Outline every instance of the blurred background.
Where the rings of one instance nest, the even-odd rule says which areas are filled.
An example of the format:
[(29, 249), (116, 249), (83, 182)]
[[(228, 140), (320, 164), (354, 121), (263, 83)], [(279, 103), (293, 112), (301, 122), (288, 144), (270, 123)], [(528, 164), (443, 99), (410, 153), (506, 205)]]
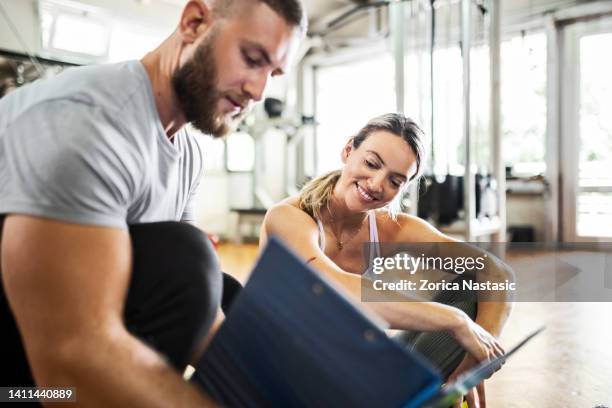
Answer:
[[(429, 158), (424, 177), (402, 200), (403, 211), (426, 219), (444, 232), (469, 241), (556, 242), (612, 242), (612, 1), (544, 0), (417, 0), (395, 1), (340, 0), (304, 0), (311, 26), (290, 74), (272, 81), (266, 96), (235, 133), (220, 141), (205, 137), (206, 168), (197, 202), (197, 224), (216, 239), (224, 270), (245, 281), (257, 255), (258, 230), (267, 207), (296, 192), (307, 181), (324, 172), (341, 166), (340, 150), (346, 140), (375, 115), (397, 110), (415, 119), (427, 133)], [(0, 97), (40, 77), (50, 77), (71, 66), (139, 59), (174, 31), (185, 0), (0, 0)], [(490, 406), (576, 407), (612, 404), (610, 303), (519, 303), (502, 340), (510, 344), (538, 324), (548, 321), (549, 329), (539, 342), (512, 362), (490, 381)]]
[[(606, 107), (612, 106), (612, 4), (608, 1), (517, 0), (445, 0), (377, 1), (305, 0), (311, 27), (290, 75), (274, 80), (267, 93), (268, 103), (260, 105), (237, 132), (221, 142), (206, 138), (206, 175), (201, 190), (215, 192), (214, 199), (202, 194), (198, 208), (198, 223), (209, 232), (236, 242), (256, 238), (262, 210), (296, 191), (310, 178), (340, 166), (339, 154), (342, 144), (374, 115), (396, 110), (416, 119), (430, 136), (429, 159), (425, 178), (404, 198), (404, 210), (428, 219), (444, 231), (471, 240), (554, 241), (596, 241), (612, 239), (612, 116), (606, 114)], [(0, 0), (0, 96), (41, 76), (52, 76), (70, 64), (104, 63), (139, 58), (173, 32), (185, 0)]]

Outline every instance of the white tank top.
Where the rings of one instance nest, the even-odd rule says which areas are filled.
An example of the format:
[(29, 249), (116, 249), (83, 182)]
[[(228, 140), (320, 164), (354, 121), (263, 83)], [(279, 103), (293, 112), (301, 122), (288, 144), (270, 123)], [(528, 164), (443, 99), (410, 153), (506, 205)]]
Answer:
[[(374, 258), (381, 256), (381, 252), (379, 243), (379, 239), (376, 220), (376, 215), (374, 210), (371, 210), (367, 213), (369, 225), (369, 242), (373, 244), (369, 246), (370, 251), (369, 256), (369, 265), (371, 265)], [(323, 225), (320, 219), (316, 219), (319, 231), (319, 245), (321, 250), (324, 251), (326, 246), (325, 235)]]

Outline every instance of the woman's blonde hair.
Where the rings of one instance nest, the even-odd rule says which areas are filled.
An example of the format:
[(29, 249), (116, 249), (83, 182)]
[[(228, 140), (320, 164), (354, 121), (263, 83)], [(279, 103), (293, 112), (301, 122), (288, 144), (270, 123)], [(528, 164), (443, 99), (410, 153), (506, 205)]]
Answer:
[[(425, 156), (425, 149), (423, 141), (423, 132), (413, 120), (398, 113), (389, 113), (371, 119), (357, 134), (352, 141), (352, 147), (356, 150), (370, 134), (376, 131), (387, 131), (401, 137), (412, 149), (416, 157), (416, 171), (404, 185), (393, 201), (388, 206), (390, 215), (394, 220), (400, 211), (400, 201), (410, 182), (420, 176)], [(333, 193), (334, 188), (341, 174), (342, 170), (335, 170), (317, 177), (306, 184), (299, 193), (298, 207), (316, 219), (320, 218), (324, 207), (328, 205)]]

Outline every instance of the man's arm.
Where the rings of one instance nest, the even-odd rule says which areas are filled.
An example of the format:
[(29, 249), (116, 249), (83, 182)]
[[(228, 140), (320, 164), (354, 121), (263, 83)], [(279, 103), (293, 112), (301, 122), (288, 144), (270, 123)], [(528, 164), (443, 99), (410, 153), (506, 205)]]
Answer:
[(36, 383), (40, 386), (76, 386), (77, 404), (84, 406), (140, 406), (144, 407), (191, 406), (212, 406), (211, 402), (192, 386), (188, 384), (154, 351), (128, 332), (123, 323), (123, 308), (131, 273), (131, 244), (127, 230), (77, 225), (20, 215), (9, 215), (5, 220), (1, 252), (1, 269), (6, 293), (17, 322)]

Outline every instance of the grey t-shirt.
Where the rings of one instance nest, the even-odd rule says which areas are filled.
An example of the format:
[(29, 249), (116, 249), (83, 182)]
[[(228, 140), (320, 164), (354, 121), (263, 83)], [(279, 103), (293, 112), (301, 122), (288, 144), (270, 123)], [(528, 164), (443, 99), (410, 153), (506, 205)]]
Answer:
[(196, 138), (183, 129), (170, 141), (162, 128), (149, 80), (144, 68), (138, 60), (115, 64), (72, 68), (49, 80), (40, 80), (17, 90), (0, 100), (0, 214), (15, 213), (33, 215), (82, 224), (125, 228), (127, 224), (179, 220), (193, 221), (192, 199), (203, 169), (203, 152)]

